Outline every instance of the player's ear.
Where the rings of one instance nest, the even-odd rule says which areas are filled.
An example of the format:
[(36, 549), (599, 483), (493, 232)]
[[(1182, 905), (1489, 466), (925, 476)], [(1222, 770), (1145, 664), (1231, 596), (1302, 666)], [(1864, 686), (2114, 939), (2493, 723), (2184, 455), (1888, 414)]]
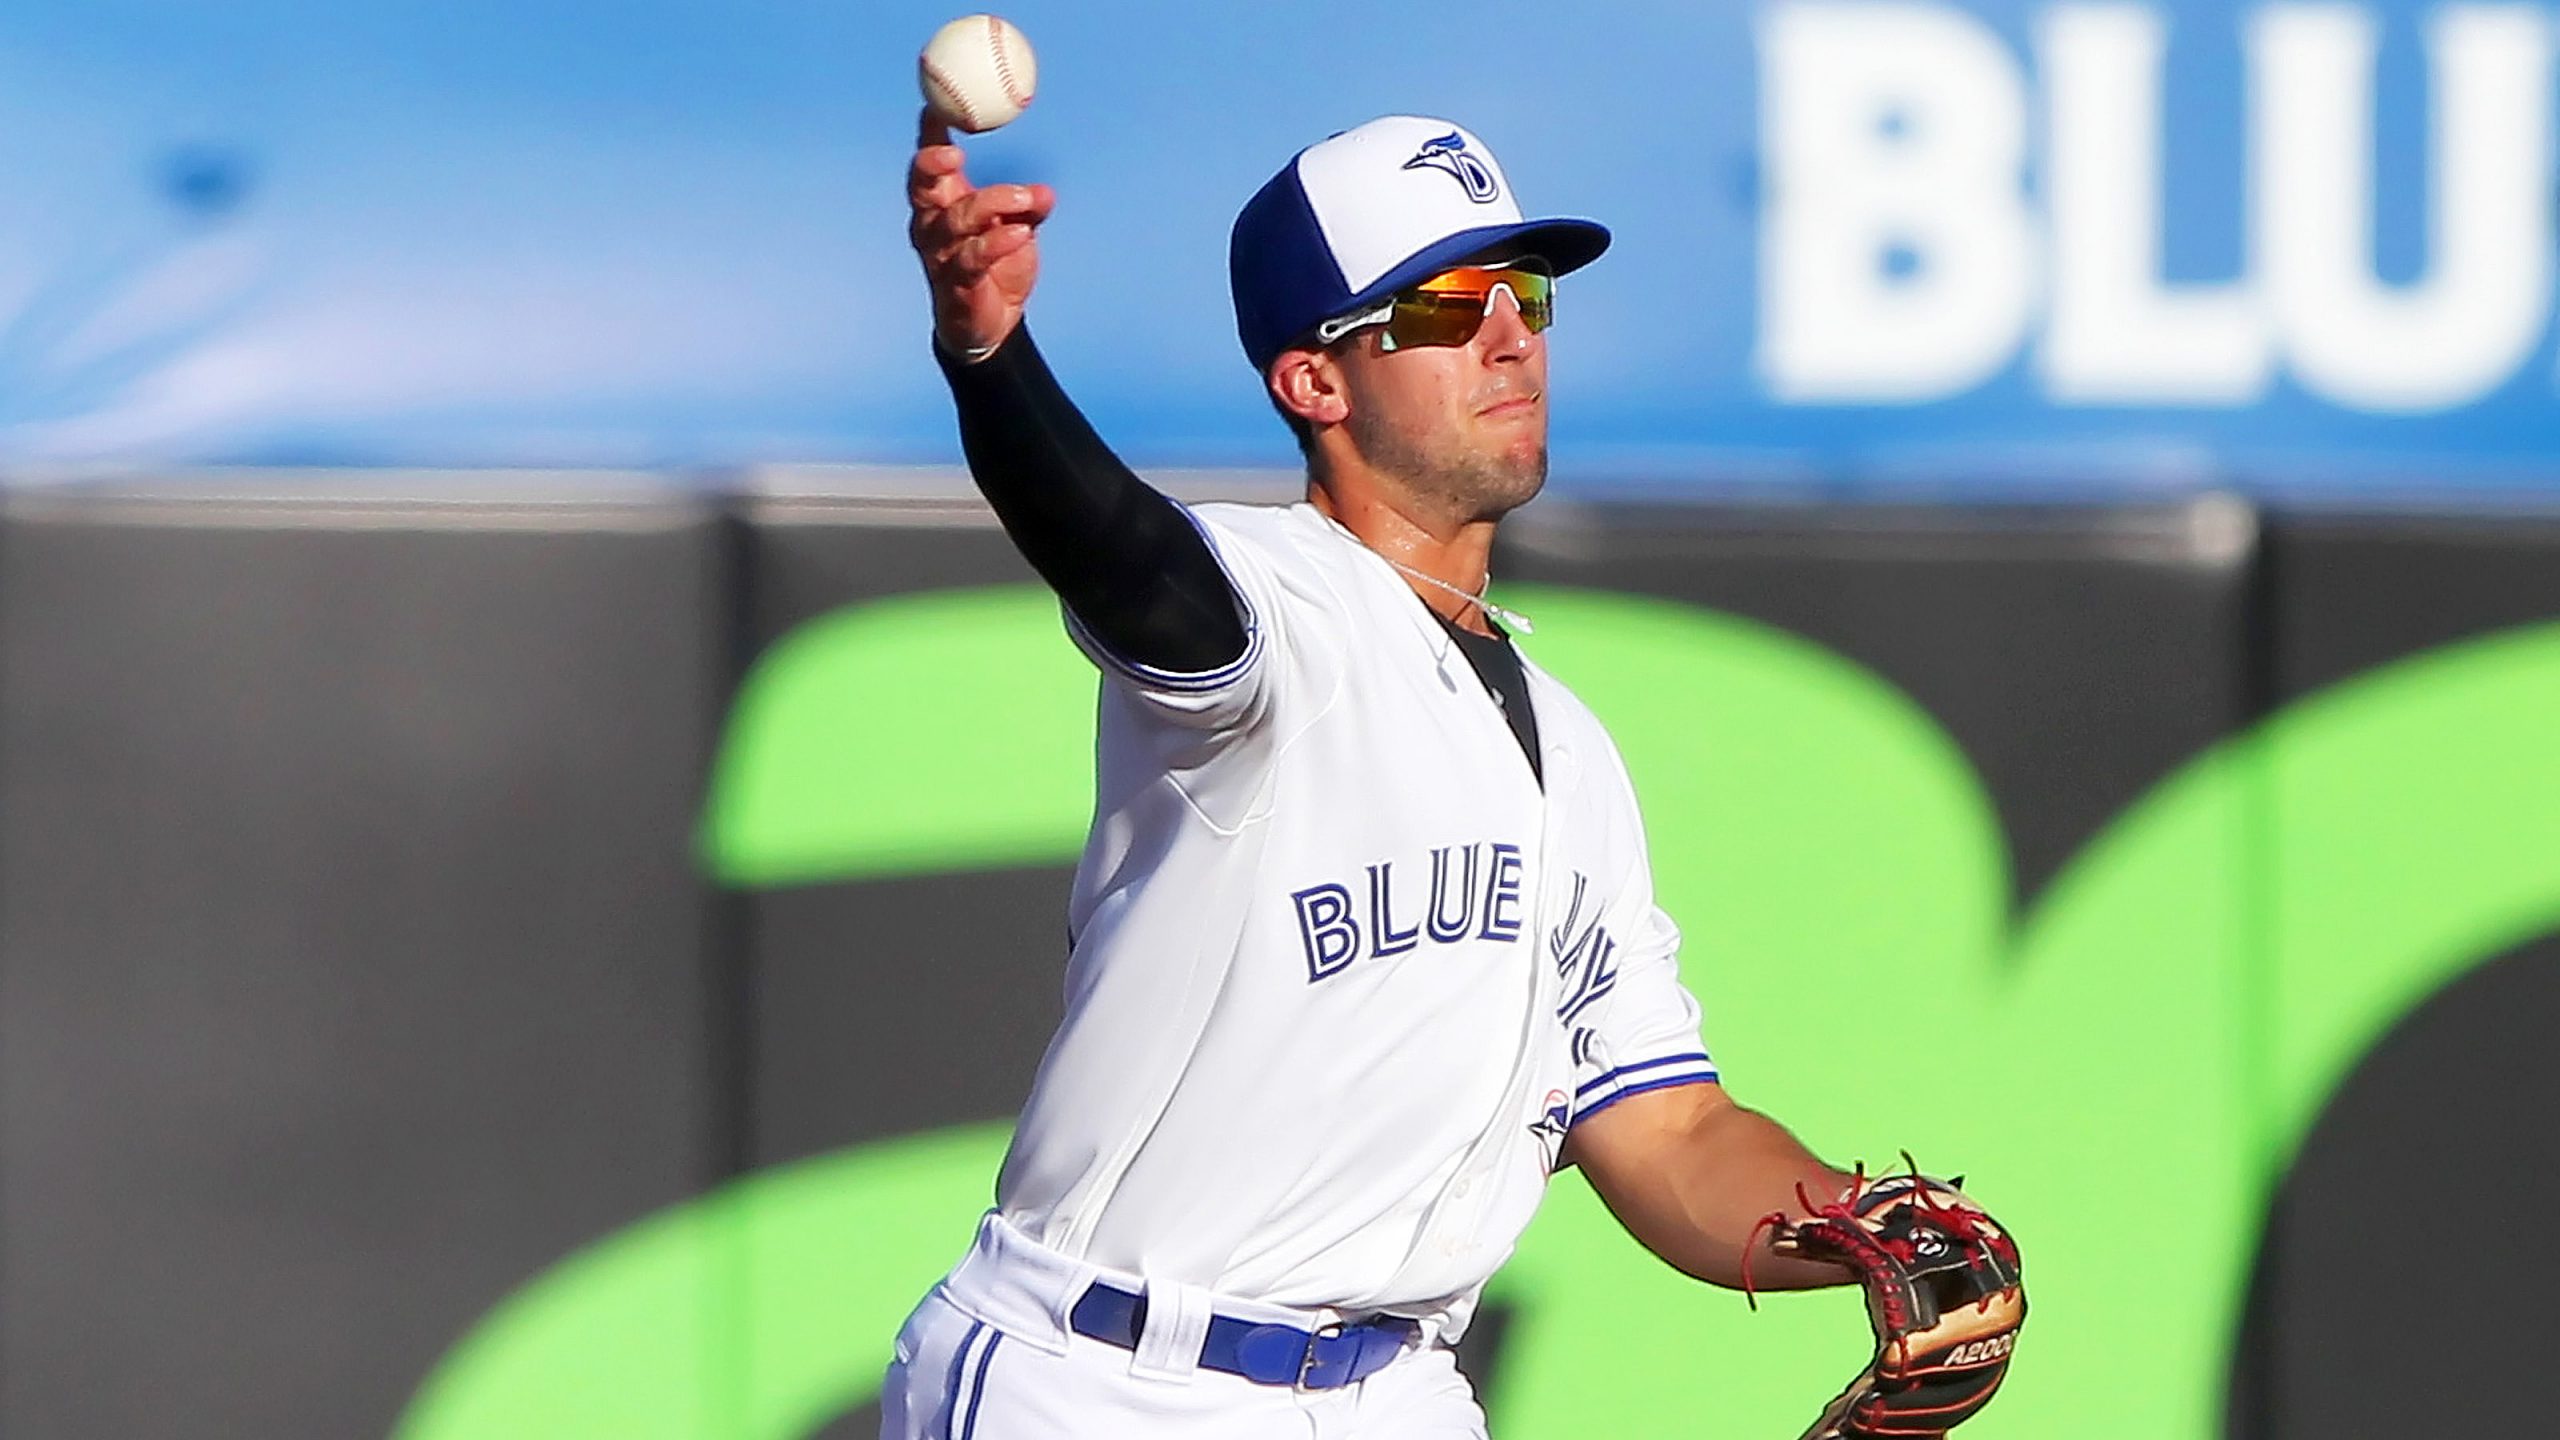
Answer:
[(1275, 358), (1267, 380), (1276, 403), (1287, 412), (1315, 426), (1337, 424), (1347, 418), (1349, 406), (1339, 362), (1330, 352), (1314, 349), (1290, 349)]

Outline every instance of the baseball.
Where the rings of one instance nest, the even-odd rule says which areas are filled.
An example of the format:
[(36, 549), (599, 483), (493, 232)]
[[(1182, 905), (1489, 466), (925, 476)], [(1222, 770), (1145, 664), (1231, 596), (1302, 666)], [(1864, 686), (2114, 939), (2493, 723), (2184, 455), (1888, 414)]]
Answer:
[(1016, 119), (1035, 96), (1037, 62), (1026, 38), (1016, 26), (993, 14), (973, 14), (949, 22), (933, 35), (919, 57), (919, 84), (927, 105), (937, 117), (961, 131), (980, 134)]

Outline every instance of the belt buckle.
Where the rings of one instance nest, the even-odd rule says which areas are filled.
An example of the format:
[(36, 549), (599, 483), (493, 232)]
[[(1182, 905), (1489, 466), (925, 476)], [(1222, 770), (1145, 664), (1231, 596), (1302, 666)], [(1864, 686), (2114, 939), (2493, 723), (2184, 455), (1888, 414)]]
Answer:
[(1292, 1388), (1303, 1393), (1310, 1389), (1309, 1380), (1319, 1365), (1319, 1349), (1325, 1340), (1340, 1338), (1347, 1328), (1341, 1320), (1312, 1329)]

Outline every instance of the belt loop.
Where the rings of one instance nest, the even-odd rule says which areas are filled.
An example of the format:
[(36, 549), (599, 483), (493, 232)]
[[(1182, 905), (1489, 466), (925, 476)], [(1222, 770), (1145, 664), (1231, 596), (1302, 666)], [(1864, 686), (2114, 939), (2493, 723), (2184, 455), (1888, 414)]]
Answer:
[(1144, 1379), (1187, 1381), (1197, 1372), (1212, 1313), (1209, 1292), (1197, 1286), (1149, 1278), (1143, 1292), (1145, 1311), (1129, 1373)]

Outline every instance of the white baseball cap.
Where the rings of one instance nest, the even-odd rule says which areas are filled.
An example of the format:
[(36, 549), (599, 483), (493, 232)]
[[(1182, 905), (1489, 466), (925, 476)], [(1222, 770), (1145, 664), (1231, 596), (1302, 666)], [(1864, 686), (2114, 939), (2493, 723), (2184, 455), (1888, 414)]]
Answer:
[(1514, 255), (1538, 254), (1560, 275), (1587, 264), (1608, 248), (1610, 233), (1594, 221), (1568, 218), (1524, 219), (1499, 163), (1475, 135), (1445, 119), (1388, 115), (1303, 149), (1246, 203), (1231, 232), (1230, 277), (1240, 341), (1258, 372), (1324, 321), (1372, 307), (1387, 296), (1498, 247)]

